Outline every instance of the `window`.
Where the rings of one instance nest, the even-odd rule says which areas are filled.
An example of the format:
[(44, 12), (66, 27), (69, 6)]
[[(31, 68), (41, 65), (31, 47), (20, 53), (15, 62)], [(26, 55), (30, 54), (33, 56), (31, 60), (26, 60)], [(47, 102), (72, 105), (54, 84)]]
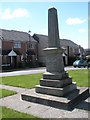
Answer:
[(81, 53), (80, 47), (78, 50), (79, 53)]
[(29, 48), (34, 49), (34, 44), (31, 43), (29, 46)]
[(73, 47), (72, 52), (75, 53), (75, 49)]
[(30, 48), (31, 47), (33, 50), (34, 48), (34, 44), (31, 44)]
[(21, 42), (15, 42), (14, 44), (14, 48), (21, 48)]

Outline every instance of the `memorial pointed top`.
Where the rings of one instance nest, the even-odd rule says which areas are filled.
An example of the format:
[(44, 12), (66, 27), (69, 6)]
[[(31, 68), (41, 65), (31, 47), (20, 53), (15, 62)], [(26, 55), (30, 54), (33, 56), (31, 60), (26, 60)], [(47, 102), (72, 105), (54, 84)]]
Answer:
[(52, 7), (47, 10), (56, 10), (56, 11), (58, 10), (54, 7)]
[(48, 9), (48, 47), (60, 47), (59, 35), (58, 26), (58, 20), (57, 13), (57, 9), (53, 7), (53, 8)]

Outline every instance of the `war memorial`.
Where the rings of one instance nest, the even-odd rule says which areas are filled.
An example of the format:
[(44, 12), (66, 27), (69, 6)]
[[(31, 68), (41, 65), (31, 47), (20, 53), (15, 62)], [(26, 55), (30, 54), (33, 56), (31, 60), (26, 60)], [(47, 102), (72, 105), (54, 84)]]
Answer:
[(46, 56), (46, 71), (47, 72), (43, 73), (43, 77), (40, 81), (40, 85), (36, 85), (34, 89), (33, 89), (29, 91), (31, 92), (27, 91), (21, 94), (21, 99), (27, 101), (41, 104), (57, 108), (64, 109), (72, 109), (81, 101), (87, 99), (89, 95), (89, 90), (88, 88), (82, 89), (81, 87), (77, 87), (76, 83), (74, 82), (72, 82), (72, 77), (69, 76), (68, 72), (65, 71), (64, 68), (63, 58), (62, 55), (65, 50), (66, 49), (61, 48), (60, 43), (59, 34), (58, 25), (58, 21), (57, 10), (54, 8), (50, 8), (48, 11), (48, 48), (47, 48), (43, 50)]

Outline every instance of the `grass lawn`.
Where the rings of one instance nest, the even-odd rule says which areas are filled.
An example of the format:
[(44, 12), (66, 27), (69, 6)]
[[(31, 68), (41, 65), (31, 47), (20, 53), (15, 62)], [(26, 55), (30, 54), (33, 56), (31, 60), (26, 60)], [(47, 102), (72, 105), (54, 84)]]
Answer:
[[(8, 118), (8, 120), (9, 120), (10, 117), (10, 120), (11, 120), (11, 118), (16, 118), (17, 119), (17, 118), (25, 118), (27, 120), (26, 118), (34, 118), (36, 120), (38, 119), (39, 120), (40, 119), (34, 116), (31, 115), (28, 115), (29, 114), (21, 113), (21, 112), (18, 112), (12, 109), (14, 109), (6, 108), (6, 107), (2, 107), (0, 106), (0, 109), (1, 109), (2, 113), (1, 112), (0, 119), (2, 117), (3, 119), (2, 120), (4, 120), (4, 118)], [(35, 118), (36, 118), (36, 119)], [(7, 119), (6, 119), (7, 120)], [(13, 120), (13, 119), (12, 119)], [(28, 120), (29, 120), (29, 119)], [(31, 119), (30, 119), (31, 120)]]
[(19, 87), (26, 88), (34, 88), (35, 86), (35, 85), (39, 84), (39, 82), (42, 77), (42, 73), (38, 73), (40, 74), (32, 74), (28, 75), (14, 76), (6, 77), (2, 77), (2, 81), (0, 81), (0, 83), (7, 85)]
[(6, 97), (12, 95), (16, 94), (16, 92), (10, 90), (0, 89), (0, 98)]
[(68, 70), (69, 74), (69, 76), (72, 76), (72, 81), (76, 82), (77, 84), (77, 86), (83, 86), (88, 87), (89, 82), (88, 81), (88, 70)]
[[(21, 87), (28, 88), (34, 88), (35, 86), (35, 85), (39, 84), (41, 77), (42, 79), (42, 74), (44, 73), (41, 73), (37, 74), (32, 74), (28, 75), (16, 76), (6, 77), (2, 77), (2, 84), (13, 86)], [(79, 86), (88, 86), (88, 70), (69, 70), (68, 73), (69, 71), (69, 76), (72, 76), (72, 80), (78, 83), (76, 84)]]

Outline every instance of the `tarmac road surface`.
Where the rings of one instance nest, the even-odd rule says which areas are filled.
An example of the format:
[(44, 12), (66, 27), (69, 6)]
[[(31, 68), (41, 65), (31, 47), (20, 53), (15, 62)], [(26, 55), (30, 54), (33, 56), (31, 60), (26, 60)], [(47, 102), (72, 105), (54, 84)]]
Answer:
[[(10, 72), (6, 71), (8, 72), (4, 72), (0, 73), (0, 77), (9, 76), (23, 75), (30, 74), (41, 73), (46, 71), (46, 68), (44, 67), (40, 67), (38, 68), (33, 68), (22, 70), (12, 71)], [(88, 69), (86, 68), (74, 68), (73, 66), (69, 66), (64, 68), (66, 69), (64, 70), (75, 70), (84, 69)]]

